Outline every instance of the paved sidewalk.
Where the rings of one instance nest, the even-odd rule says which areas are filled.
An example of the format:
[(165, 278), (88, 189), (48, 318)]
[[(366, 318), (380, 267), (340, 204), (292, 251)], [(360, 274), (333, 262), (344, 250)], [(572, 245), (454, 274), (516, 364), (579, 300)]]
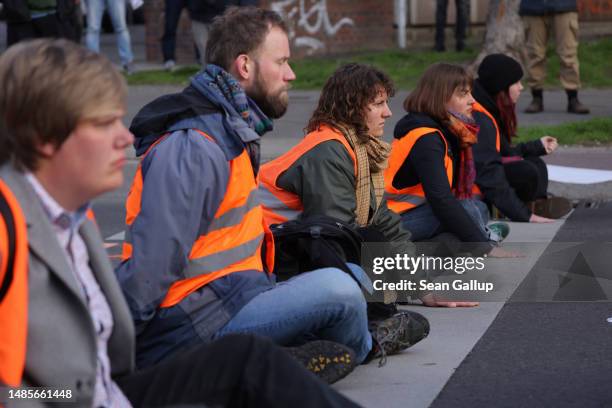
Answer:
[(365, 407), (390, 408), (415, 408), (428, 407), (442, 389), (450, 377), (486, 331), (504, 305), (504, 301), (510, 297), (565, 221), (559, 220), (551, 224), (510, 223), (511, 230), (506, 247), (514, 245), (527, 257), (512, 259), (490, 259), (486, 261), (487, 273), (493, 273), (502, 279), (496, 283), (504, 295), (496, 297), (496, 302), (481, 302), (480, 307), (451, 309), (445, 308), (429, 308), (421, 306), (411, 306), (406, 308), (424, 314), (430, 320), (431, 328), (430, 336), (401, 354), (389, 357), (386, 366), (379, 368), (376, 361), (358, 367), (356, 371), (338, 383), (334, 387)]

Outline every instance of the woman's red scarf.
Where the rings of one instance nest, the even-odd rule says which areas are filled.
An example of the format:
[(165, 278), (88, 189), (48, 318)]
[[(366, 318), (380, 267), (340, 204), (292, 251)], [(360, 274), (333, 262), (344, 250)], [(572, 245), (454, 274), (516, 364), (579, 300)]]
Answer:
[(472, 145), (476, 143), (479, 127), (472, 118), (452, 112), (450, 112), (449, 130), (456, 136), (459, 142), (460, 151), (459, 164), (459, 174), (458, 181), (454, 190), (455, 196), (459, 199), (467, 199), (472, 197), (472, 191), (476, 176), (476, 172), (475, 167), (472, 150)]

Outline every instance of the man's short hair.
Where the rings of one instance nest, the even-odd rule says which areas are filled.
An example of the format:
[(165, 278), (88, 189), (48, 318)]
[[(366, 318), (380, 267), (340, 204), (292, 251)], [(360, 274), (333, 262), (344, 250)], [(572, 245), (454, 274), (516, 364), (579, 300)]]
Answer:
[(76, 127), (79, 121), (90, 118), (100, 107), (113, 106), (124, 107), (127, 93), (127, 86), (123, 77), (107, 58), (89, 50), (73, 42), (61, 39), (40, 39), (17, 43), (0, 56), (0, 163), (10, 160), (19, 168), (25, 168), (31, 171), (37, 170), (38, 159), (43, 156), (39, 149), (42, 144), (51, 143), (58, 149)]
[(254, 51), (262, 45), (270, 29), (276, 27), (287, 33), (288, 29), (280, 15), (275, 12), (251, 6), (245, 7), (229, 7), (224, 14), (215, 18), (210, 28), (206, 50), (206, 62), (220, 66), (228, 72), (234, 60), (241, 54), (248, 54)]

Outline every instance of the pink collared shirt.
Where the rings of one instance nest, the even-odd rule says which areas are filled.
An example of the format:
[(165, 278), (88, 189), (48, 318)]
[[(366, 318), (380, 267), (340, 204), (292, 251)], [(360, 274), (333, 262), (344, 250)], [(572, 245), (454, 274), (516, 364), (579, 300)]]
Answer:
[(59, 242), (86, 301), (92, 322), (96, 330), (97, 350), (97, 368), (93, 407), (132, 407), (123, 393), (110, 376), (111, 371), (110, 362), (107, 351), (107, 344), (113, 329), (113, 316), (109, 305), (89, 265), (89, 258), (86, 246), (78, 231), (79, 227), (85, 219), (85, 215), (88, 205), (84, 206), (75, 212), (70, 212), (62, 208), (48, 193), (32, 173), (27, 173), (26, 177), (36, 193), (47, 215)]

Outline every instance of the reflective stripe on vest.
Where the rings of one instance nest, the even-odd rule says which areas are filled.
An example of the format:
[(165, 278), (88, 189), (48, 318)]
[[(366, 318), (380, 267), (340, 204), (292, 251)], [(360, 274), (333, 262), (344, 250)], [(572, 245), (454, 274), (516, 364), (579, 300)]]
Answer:
[[(230, 173), (229, 180), (225, 195), (207, 229), (201, 232), (197, 240), (193, 243), (188, 258), (188, 262), (180, 274), (184, 278), (173, 282), (159, 307), (169, 307), (174, 306), (194, 291), (219, 278), (234, 272), (247, 271), (264, 271), (264, 265), (262, 261), (262, 246), (266, 244), (266, 264), (268, 272), (272, 270), (274, 252), (271, 234), (263, 226), (263, 211), (257, 196), (257, 187), (250, 159), (245, 148), (241, 154), (229, 162)], [(140, 211), (143, 181), (141, 167), (139, 166), (126, 203), (126, 217), (127, 231), (124, 246), (123, 259), (128, 259), (132, 253), (130, 227)], [(198, 130), (202, 136), (214, 142), (211, 137)]]
[(423, 204), (426, 202), (425, 194), (421, 182), (415, 185), (400, 189), (395, 188), (392, 183), (399, 170), (409, 155), (415, 143), (424, 135), (437, 132), (443, 140), (445, 147), (444, 165), (446, 170), (449, 185), (452, 185), (453, 171), (452, 161), (448, 155), (448, 146), (446, 141), (441, 132), (435, 128), (420, 127), (412, 130), (400, 139), (395, 139), (392, 144), (391, 153), (389, 159), (389, 165), (385, 172), (385, 195), (388, 207), (396, 213), (400, 214)]
[(306, 153), (321, 143), (331, 140), (336, 140), (344, 146), (352, 158), (355, 176), (357, 176), (357, 164), (355, 152), (342, 134), (328, 126), (322, 125), (319, 130), (307, 134), (304, 139), (290, 150), (281, 156), (263, 165), (260, 169), (258, 194), (264, 210), (264, 219), (267, 226), (277, 224), (296, 219), (304, 211), (300, 196), (282, 189), (277, 184), (279, 177)]
[(27, 231), (25, 218), (16, 199), (6, 184), (0, 179), (0, 384), (16, 387), (21, 384), (25, 363), (26, 353), (28, 314), (28, 284), (27, 280), (28, 266), (28, 256)]

